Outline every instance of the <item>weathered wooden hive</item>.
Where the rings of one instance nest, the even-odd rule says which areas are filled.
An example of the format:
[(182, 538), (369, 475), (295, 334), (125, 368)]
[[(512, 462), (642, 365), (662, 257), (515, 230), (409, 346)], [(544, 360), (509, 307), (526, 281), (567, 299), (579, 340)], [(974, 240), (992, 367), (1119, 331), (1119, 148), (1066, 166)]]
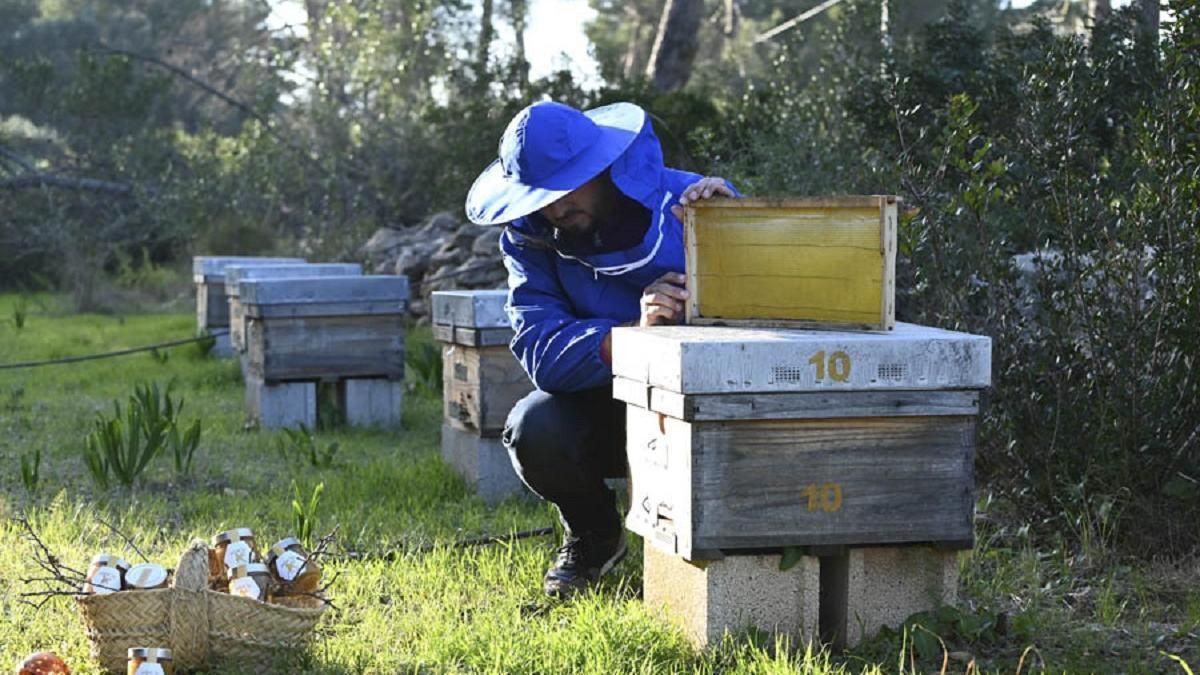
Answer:
[(317, 263), (260, 265), (253, 263), (241, 263), (228, 266), (225, 273), (225, 294), (228, 304), (230, 339), (233, 350), (237, 353), (244, 353), (246, 349), (244, 337), (245, 322), (240, 295), (240, 284), (244, 281), (252, 281), (266, 279), (307, 278), (343, 276), (362, 276), (362, 265), (355, 263)]
[(246, 351), (244, 365), (249, 413), (267, 427), (316, 424), (316, 382), (337, 382), (339, 403), (348, 423), (393, 425), (399, 423), (405, 360), (404, 326), (409, 296), (408, 280), (401, 276), (339, 276), (329, 277), (246, 280), (238, 285), (244, 319)]
[(500, 290), (435, 291), (432, 295), (434, 337), (443, 343), (443, 380), (444, 414), (442, 433), (442, 457), (470, 482), (485, 500), (493, 502), (511, 494), (524, 492), (523, 485), (513, 470), (507, 452), (499, 439), (512, 406), (534, 388), (508, 346), (513, 334), (504, 307), (508, 291)]
[(969, 547), (972, 540), (975, 437), (980, 394), (990, 381), (990, 339), (903, 323), (886, 333), (692, 327), (618, 328), (613, 332), (614, 396), (627, 403), (628, 449), (633, 491), (627, 525), (670, 553), (690, 559), (719, 557), (723, 551), (809, 545), (848, 545), (940, 542)]
[[(193, 278), (195, 289), (198, 332), (203, 333), (228, 329), (230, 324), (228, 304), (225, 292), (225, 277), (227, 266), (239, 264), (260, 264), (264, 265), (305, 263), (303, 259), (297, 258), (231, 256), (193, 256)], [(216, 350), (220, 355), (230, 356), (230, 339), (226, 334), (218, 337)]]

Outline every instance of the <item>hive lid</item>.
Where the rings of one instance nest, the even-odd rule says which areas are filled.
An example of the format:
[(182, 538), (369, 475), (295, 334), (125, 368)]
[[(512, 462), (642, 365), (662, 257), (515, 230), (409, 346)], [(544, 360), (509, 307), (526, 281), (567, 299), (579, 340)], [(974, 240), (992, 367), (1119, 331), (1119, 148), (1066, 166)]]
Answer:
[(225, 267), (226, 295), (237, 297), (240, 291), (238, 286), (242, 281), (285, 278), (303, 278), (345, 276), (362, 276), (362, 265), (355, 263), (314, 263), (292, 264), (274, 264), (264, 265), (240, 263)]
[(987, 337), (898, 322), (894, 330), (886, 333), (687, 326), (664, 326), (648, 328), (621, 327), (614, 329), (612, 350), (614, 376), (683, 394), (756, 393), (818, 391), (862, 391), (896, 389), (980, 389), (990, 386), (991, 340)]
[(436, 324), (484, 329), (491, 328), (510, 329), (510, 322), (504, 308), (509, 292), (503, 288), (492, 290), (469, 290), (439, 291), (432, 293), (432, 322)]
[[(239, 284), (240, 298), (249, 315), (253, 315), (255, 309), (273, 306), (314, 309), (323, 306), (336, 306), (368, 308), (374, 306), (384, 310), (401, 311), (406, 307), (409, 296), (408, 278), (401, 276), (380, 275), (376, 276), (346, 276), (303, 278), (266, 279), (243, 281)], [(387, 312), (367, 311), (364, 313), (383, 313)]]
[(302, 258), (284, 257), (225, 256), (193, 256), (193, 274), (195, 282), (208, 282), (223, 281), (226, 268), (231, 265), (242, 264), (294, 264), (307, 262)]

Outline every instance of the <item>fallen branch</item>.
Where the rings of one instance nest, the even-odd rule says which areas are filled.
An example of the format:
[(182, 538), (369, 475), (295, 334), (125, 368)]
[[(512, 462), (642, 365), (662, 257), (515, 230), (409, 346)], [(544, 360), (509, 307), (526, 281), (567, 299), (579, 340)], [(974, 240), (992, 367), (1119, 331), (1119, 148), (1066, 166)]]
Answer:
[(123, 196), (130, 196), (133, 188), (128, 184), (89, 178), (78, 178), (53, 174), (35, 173), (20, 176), (0, 181), (0, 189), (13, 190), (40, 187), (50, 187), (83, 191), (111, 193)]

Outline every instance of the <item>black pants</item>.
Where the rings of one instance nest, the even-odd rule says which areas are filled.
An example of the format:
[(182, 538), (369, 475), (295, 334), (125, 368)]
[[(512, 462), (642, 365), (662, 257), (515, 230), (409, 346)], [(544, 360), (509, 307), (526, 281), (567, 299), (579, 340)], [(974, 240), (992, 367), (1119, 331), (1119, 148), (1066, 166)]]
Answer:
[(555, 504), (569, 533), (579, 536), (590, 534), (605, 536), (615, 534), (622, 526), (616, 507), (614, 494), (604, 482), (604, 478), (625, 476), (625, 403), (612, 399), (610, 385), (580, 392), (553, 394), (535, 390), (517, 403), (508, 416), (503, 440), (518, 474), (528, 487), (544, 499)]

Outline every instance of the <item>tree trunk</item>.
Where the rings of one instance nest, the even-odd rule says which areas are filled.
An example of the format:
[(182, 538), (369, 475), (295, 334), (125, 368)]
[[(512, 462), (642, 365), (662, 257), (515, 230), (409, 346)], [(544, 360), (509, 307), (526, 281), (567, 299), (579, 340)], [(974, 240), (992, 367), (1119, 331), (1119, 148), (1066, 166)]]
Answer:
[(664, 6), (653, 48), (647, 66), (646, 76), (659, 91), (677, 90), (687, 83), (698, 46), (698, 33), (703, 11), (703, 0), (667, 0)]
[(1160, 26), (1160, 6), (1158, 0), (1137, 0), (1139, 16), (1139, 23), (1142, 33), (1143, 39), (1147, 40), (1149, 45), (1157, 45)]
[(479, 37), (477, 48), (475, 68), (475, 84), (481, 90), (486, 90), (490, 80), (488, 69), (488, 65), (490, 54), (490, 46), (494, 36), (493, 13), (493, 0), (482, 0), (482, 12)]
[(528, 4), (527, 0), (510, 0), (510, 9), (515, 38), (515, 63), (517, 86), (523, 95), (528, 89), (530, 64), (527, 59), (525, 44), (525, 32), (527, 21)]

